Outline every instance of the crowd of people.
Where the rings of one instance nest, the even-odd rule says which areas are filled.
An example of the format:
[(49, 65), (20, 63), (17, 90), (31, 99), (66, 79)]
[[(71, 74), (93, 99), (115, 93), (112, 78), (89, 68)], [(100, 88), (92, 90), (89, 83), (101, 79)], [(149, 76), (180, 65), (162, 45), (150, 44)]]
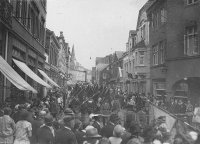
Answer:
[[(95, 92), (95, 87), (81, 86), (76, 86), (76, 91), (71, 91), (70, 95), (74, 96), (66, 100), (69, 102), (68, 107), (63, 107), (59, 96), (55, 93), (49, 95), (45, 98), (39, 100), (27, 101), (22, 104), (15, 104), (13, 108), (11, 105), (5, 105), (0, 112), (0, 144), (163, 144), (200, 144), (200, 138), (198, 133), (192, 129), (187, 132), (182, 129), (184, 128), (177, 125), (176, 130), (172, 132), (167, 129), (166, 122), (166, 117), (162, 116), (154, 120), (150, 123), (142, 124), (131, 116), (135, 112), (143, 111), (145, 104), (140, 97), (136, 96), (132, 97), (116, 96), (109, 96), (107, 89), (101, 87), (97, 88), (97, 92)], [(124, 120), (119, 112), (123, 109), (127, 108), (132, 113), (127, 113), (126, 117)], [(90, 94), (93, 96), (85, 96)]]

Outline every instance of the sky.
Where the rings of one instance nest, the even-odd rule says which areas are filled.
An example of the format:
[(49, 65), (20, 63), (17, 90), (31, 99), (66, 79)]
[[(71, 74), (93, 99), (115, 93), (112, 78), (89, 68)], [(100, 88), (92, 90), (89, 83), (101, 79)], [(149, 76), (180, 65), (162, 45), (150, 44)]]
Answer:
[(62, 30), (66, 41), (70, 46), (74, 45), (76, 58), (79, 63), (86, 68), (90, 69), (95, 65), (95, 61), (96, 57), (103, 57), (116, 51), (125, 51), (126, 47), (126, 43), (128, 39), (129, 30), (135, 30), (136, 28), (137, 21), (139, 9), (144, 5), (147, 0), (47, 0), (47, 14), (46, 27), (52, 31), (58, 36)]

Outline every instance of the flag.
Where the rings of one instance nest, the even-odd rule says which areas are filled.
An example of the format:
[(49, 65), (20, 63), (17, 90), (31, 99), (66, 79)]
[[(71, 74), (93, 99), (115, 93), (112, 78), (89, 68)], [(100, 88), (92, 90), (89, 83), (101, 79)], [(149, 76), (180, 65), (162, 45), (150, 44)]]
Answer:
[(122, 75), (122, 71), (121, 67), (118, 67), (119, 72), (119, 76), (121, 79)]
[(194, 110), (194, 115), (192, 121), (192, 122), (196, 123), (200, 123), (200, 107), (196, 107)]
[(166, 117), (166, 126), (168, 131), (171, 131), (176, 121), (176, 118), (171, 115), (167, 112), (163, 110), (162, 109), (157, 107), (158, 106), (154, 106), (153, 104), (150, 104), (151, 111), (150, 114), (151, 117), (152, 115), (151, 120), (156, 119), (162, 116)]

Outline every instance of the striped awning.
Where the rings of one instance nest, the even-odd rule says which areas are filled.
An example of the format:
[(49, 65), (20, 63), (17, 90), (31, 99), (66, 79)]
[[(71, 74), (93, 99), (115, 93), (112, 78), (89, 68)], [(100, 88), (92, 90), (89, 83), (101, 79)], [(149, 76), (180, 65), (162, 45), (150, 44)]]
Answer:
[(26, 91), (30, 91), (34, 93), (37, 93), (37, 91), (26, 82), (12, 67), (0, 56), (0, 70), (3, 75), (14, 85), (19, 89), (22, 90)]
[(49, 77), (45, 72), (39, 69), (38, 70), (49, 82), (53, 85), (57, 87), (61, 87), (56, 83), (50, 78)]
[(44, 86), (48, 88), (53, 88), (51, 86), (44, 81), (37, 75), (24, 63), (15, 59), (13, 59), (13, 60), (18, 67), (27, 75), (35, 81)]

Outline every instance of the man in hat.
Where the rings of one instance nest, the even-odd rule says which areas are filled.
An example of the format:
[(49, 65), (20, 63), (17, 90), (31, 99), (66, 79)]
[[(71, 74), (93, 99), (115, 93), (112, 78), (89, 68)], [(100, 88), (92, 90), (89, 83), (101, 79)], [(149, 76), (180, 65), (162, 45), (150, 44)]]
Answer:
[(41, 125), (42, 126), (38, 129), (37, 134), (37, 138), (38, 144), (53, 144), (54, 142), (55, 133), (53, 127), (52, 128), (53, 121), (53, 117), (50, 115), (46, 115), (48, 116), (45, 116), (44, 120), (45, 124)]
[(70, 115), (68, 115), (63, 118), (64, 126), (61, 128), (56, 132), (55, 143), (58, 144), (77, 144), (76, 136), (75, 135), (72, 130), (74, 123), (74, 116)]
[(120, 123), (120, 119), (118, 115), (116, 114), (112, 114), (110, 117), (110, 119), (108, 123), (106, 123), (108, 124), (104, 126), (101, 131), (102, 136), (109, 138), (110, 137), (113, 135), (113, 131), (115, 126), (116, 125)]
[(89, 128), (91, 129), (87, 129), (86, 131), (85, 142), (84, 140), (83, 144), (99, 144), (101, 137), (102, 136), (98, 134), (98, 130), (95, 128)]
[(100, 118), (98, 114), (94, 114), (91, 118), (92, 118), (93, 121), (94, 119), (92, 126), (97, 129), (99, 133), (101, 132), (101, 128), (102, 128), (100, 121)]

